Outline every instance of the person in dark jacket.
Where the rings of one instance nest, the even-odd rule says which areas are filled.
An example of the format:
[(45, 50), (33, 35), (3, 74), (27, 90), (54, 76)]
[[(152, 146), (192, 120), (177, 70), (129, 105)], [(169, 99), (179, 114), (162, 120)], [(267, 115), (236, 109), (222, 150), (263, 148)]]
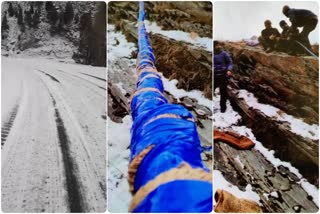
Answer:
[(299, 49), (298, 44), (294, 41), (298, 39), (299, 35), (299, 30), (297, 29), (290, 28), (290, 26), (283, 20), (281, 20), (279, 24), (282, 29), (282, 31), (279, 37), (276, 38), (277, 43), (276, 44), (276, 49), (279, 51), (285, 52), (289, 54), (295, 54), (297, 53)]
[(220, 93), (220, 109), (223, 114), (226, 110), (227, 106), (226, 107), (226, 103), (228, 96), (227, 91), (227, 87), (228, 77), (232, 76), (233, 64), (232, 60), (228, 53), (222, 50), (222, 46), (220, 42), (215, 41), (214, 44), (214, 90), (218, 87), (219, 87)]
[(263, 47), (266, 52), (270, 52), (274, 50), (275, 48), (276, 41), (275, 39), (280, 36), (280, 35), (279, 31), (275, 28), (272, 27), (272, 24), (270, 20), (266, 20), (264, 23), (265, 27), (265, 29), (261, 31), (261, 36), (258, 38), (259, 42)]
[(299, 41), (304, 44), (307, 48), (311, 49), (311, 45), (308, 37), (310, 33), (311, 32), (316, 28), (318, 21), (318, 17), (312, 12), (308, 10), (302, 9), (297, 9), (291, 8), (287, 5), (284, 5), (282, 11), (285, 16), (288, 17), (292, 25), (291, 26), (292, 29), (296, 29), (299, 27), (303, 27), (302, 31), (299, 35)]

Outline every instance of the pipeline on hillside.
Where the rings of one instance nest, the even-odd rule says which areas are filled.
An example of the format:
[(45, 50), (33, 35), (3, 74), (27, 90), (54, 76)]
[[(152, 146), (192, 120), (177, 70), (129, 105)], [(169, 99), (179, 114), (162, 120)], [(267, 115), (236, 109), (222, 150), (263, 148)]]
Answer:
[(138, 46), (139, 50), (137, 58), (136, 70), (137, 80), (135, 93), (131, 97), (131, 112), (133, 123), (131, 130), (131, 141), (130, 148), (131, 152), (130, 161), (128, 172), (128, 180), (133, 197), (128, 212), (211, 212), (213, 207), (212, 201), (212, 172), (205, 168), (201, 159), (201, 147), (196, 125), (192, 113), (180, 105), (170, 104), (163, 95), (164, 89), (161, 77), (155, 66), (155, 56), (152, 48), (149, 42), (148, 37), (144, 23), (145, 14), (144, 9), (144, 3), (140, 1), (139, 6), (138, 31)]

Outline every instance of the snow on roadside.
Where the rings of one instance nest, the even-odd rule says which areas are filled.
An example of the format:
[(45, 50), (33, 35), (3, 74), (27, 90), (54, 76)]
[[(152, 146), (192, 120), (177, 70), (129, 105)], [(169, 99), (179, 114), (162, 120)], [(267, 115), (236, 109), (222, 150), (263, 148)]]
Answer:
[[(299, 182), (304, 190), (310, 195), (311, 195), (315, 204), (319, 207), (319, 189), (315, 186), (310, 183), (304, 178), (303, 178), (298, 169), (292, 166), (291, 163), (283, 161), (278, 158), (274, 157), (274, 151), (269, 149), (265, 148), (261, 142), (257, 141), (251, 129), (247, 127), (243, 126), (237, 126), (237, 122), (241, 117), (237, 112), (233, 110), (231, 105), (229, 101), (227, 101), (227, 110), (224, 114), (220, 112), (220, 106), (219, 104), (220, 96), (216, 94), (213, 100), (214, 112), (214, 127), (223, 130), (227, 130), (231, 129), (241, 135), (247, 136), (250, 140), (251, 139), (255, 144), (254, 150), (255, 149), (261, 153), (270, 163), (276, 167), (282, 165), (286, 167), (293, 173), (298, 176), (301, 180)], [(248, 197), (252, 196), (249, 193)], [(216, 175), (214, 174), (214, 175), (216, 179)], [(251, 199), (254, 200), (254, 198)]]
[(156, 22), (151, 22), (147, 20), (145, 20), (145, 24), (147, 32), (157, 33), (167, 37), (173, 39), (177, 41), (181, 41), (185, 42), (190, 43), (198, 47), (204, 48), (206, 50), (210, 52), (212, 52), (213, 49), (212, 38), (204, 37), (200, 37), (192, 38), (190, 33), (184, 32), (183, 31), (171, 30), (166, 31), (161, 29), (162, 28), (155, 23)]
[(239, 90), (239, 97), (243, 98), (249, 106), (259, 110), (265, 114), (270, 117), (274, 117), (276, 120), (284, 122), (288, 122), (290, 126), (292, 132), (297, 134), (303, 137), (309, 138), (313, 140), (318, 140), (319, 138), (319, 126), (315, 124), (311, 125), (308, 124), (304, 122), (300, 119), (294, 118), (294, 117), (283, 112), (279, 109), (270, 105), (264, 104), (259, 103), (256, 97), (251, 93), (247, 91), (242, 89), (243, 90)]
[(132, 124), (131, 116), (129, 115), (123, 118), (123, 123), (114, 123), (108, 116), (108, 157), (108, 185), (107, 183), (108, 191), (108, 212), (120, 212), (124, 213), (128, 212), (129, 202), (130, 204), (131, 197), (127, 180), (127, 173), (129, 161), (130, 151), (128, 147), (130, 144), (130, 131)]
[(246, 189), (245, 191), (241, 191), (238, 187), (228, 182), (223, 176), (221, 172), (217, 170), (213, 170), (214, 176), (214, 183), (220, 185), (214, 185), (214, 192), (215, 192), (219, 189), (221, 189), (229, 192), (236, 196), (236, 197), (245, 199), (252, 200), (256, 202), (261, 205), (260, 201), (260, 198), (258, 194), (252, 190), (252, 187), (249, 183), (246, 187)]

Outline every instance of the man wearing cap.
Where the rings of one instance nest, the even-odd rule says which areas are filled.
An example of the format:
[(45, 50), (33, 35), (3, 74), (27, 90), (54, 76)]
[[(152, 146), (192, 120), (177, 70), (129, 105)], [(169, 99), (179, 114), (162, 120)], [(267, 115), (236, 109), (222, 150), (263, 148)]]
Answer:
[(261, 36), (258, 38), (260, 43), (263, 47), (266, 52), (270, 52), (274, 50), (275, 49), (276, 37), (279, 37), (280, 35), (279, 31), (275, 28), (272, 28), (272, 24), (270, 20), (267, 20), (264, 22), (265, 28), (261, 33)]
[(297, 9), (291, 8), (287, 5), (285, 5), (282, 10), (283, 14), (287, 17), (288, 17), (291, 23), (291, 27), (292, 29), (296, 29), (299, 27), (303, 27), (302, 31), (299, 35), (299, 41), (304, 44), (307, 48), (311, 49), (311, 45), (308, 37), (310, 33), (311, 32), (316, 28), (318, 21), (318, 17), (312, 12), (308, 10), (302, 9)]

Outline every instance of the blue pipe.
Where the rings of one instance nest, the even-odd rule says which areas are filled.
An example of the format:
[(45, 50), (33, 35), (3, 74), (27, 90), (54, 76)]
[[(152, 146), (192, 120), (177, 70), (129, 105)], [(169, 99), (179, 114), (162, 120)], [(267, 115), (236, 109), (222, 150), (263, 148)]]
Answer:
[[(148, 37), (144, 23), (145, 16), (144, 7), (144, 2), (139, 2), (138, 35), (138, 43), (139, 51), (137, 61), (137, 74), (139, 74), (136, 86), (136, 94), (133, 95), (131, 102), (131, 112), (133, 123), (131, 130), (131, 140), (130, 149), (131, 151), (130, 162), (145, 149), (150, 145), (154, 146), (141, 162), (135, 175), (133, 194), (137, 193), (140, 189), (161, 174), (173, 169), (177, 168), (183, 163), (187, 163), (194, 169), (201, 169), (207, 173), (212, 173), (204, 167), (201, 158), (201, 147), (196, 125), (192, 113), (182, 106), (169, 103), (163, 94), (164, 89), (161, 77), (156, 71), (155, 62), (156, 60), (151, 46)], [(211, 212), (213, 207), (212, 200), (212, 182), (191, 179), (181, 180), (178, 179), (173, 181), (162, 184), (149, 194), (134, 208), (133, 212)], [(161, 118), (162, 115), (175, 115), (175, 117), (165, 117)]]

